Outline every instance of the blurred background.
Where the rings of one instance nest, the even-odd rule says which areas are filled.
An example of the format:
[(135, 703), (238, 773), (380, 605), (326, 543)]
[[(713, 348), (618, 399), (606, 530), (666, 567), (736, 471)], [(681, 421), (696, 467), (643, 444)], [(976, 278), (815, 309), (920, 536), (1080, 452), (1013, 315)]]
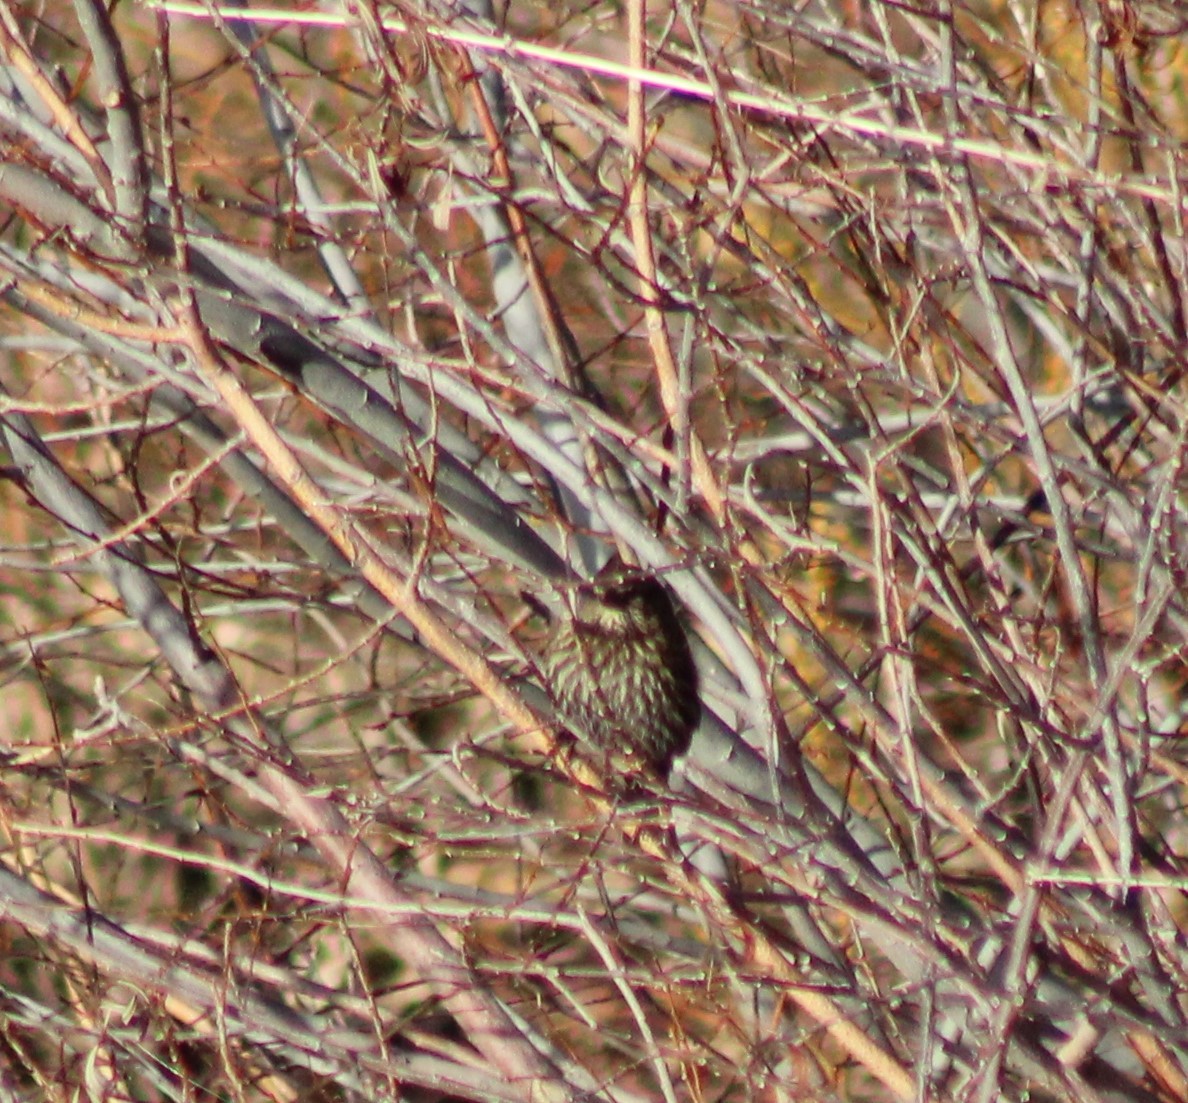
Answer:
[[(0, 1092), (17, 1100), (1175, 1100), (1188, 1098), (1184, 781), (1186, 457), (1188, 18), (1180, 4), (1134, 1), (632, 0), (296, 4), (283, 10), (204, 4), (43, 0), (0, 8), (0, 701)], [(552, 609), (612, 556), (663, 578), (677, 596), (698, 659), (705, 719), (673, 779), (626, 793), (559, 742), (541, 669)]]

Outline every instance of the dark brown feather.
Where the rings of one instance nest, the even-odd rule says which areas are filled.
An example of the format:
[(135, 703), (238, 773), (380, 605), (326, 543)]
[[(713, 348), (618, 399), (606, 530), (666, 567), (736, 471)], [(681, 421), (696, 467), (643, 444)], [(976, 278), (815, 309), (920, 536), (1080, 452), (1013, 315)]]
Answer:
[(591, 583), (580, 591), (573, 616), (563, 617), (554, 633), (545, 666), (551, 692), (562, 718), (600, 751), (644, 760), (664, 776), (674, 757), (685, 752), (700, 718), (697, 673), (688, 640), (666, 586), (654, 578), (645, 577), (612, 583)]

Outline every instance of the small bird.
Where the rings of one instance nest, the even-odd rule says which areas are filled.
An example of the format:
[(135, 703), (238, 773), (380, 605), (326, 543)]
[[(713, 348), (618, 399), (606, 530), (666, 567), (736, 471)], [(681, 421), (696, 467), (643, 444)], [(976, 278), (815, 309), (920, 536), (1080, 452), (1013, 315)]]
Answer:
[(697, 672), (688, 640), (667, 587), (651, 575), (622, 579), (598, 579), (579, 588), (573, 614), (559, 617), (545, 661), (545, 672), (553, 699), (563, 718), (610, 760), (614, 755), (636, 760), (666, 777), (673, 758), (685, 752), (701, 716)]

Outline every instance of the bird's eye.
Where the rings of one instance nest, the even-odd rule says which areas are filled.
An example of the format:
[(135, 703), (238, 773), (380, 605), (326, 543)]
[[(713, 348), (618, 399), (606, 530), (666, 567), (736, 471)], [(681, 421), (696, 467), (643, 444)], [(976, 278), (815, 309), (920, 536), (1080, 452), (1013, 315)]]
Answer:
[(621, 586), (602, 591), (601, 600), (608, 606), (619, 608), (624, 607), (629, 604), (633, 596), (633, 589), (628, 586)]

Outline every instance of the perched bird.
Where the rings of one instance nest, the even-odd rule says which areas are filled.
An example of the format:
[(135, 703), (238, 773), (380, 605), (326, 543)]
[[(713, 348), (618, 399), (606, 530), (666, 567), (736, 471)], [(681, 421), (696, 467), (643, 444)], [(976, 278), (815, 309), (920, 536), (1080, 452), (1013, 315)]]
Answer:
[(639, 576), (625, 579), (598, 579), (579, 588), (572, 614), (558, 618), (544, 666), (549, 688), (562, 718), (608, 758), (620, 757), (646, 764), (665, 777), (673, 759), (687, 750), (701, 713), (696, 665), (668, 589), (654, 577)]

